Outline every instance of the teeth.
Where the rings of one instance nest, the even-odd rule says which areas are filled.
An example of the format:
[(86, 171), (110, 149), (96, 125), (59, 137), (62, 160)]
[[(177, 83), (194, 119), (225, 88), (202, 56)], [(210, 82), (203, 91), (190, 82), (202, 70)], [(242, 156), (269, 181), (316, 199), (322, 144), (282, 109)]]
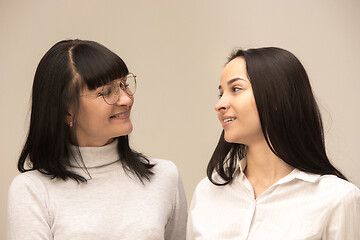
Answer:
[(224, 119), (223, 122), (226, 123), (230, 121), (232, 121), (236, 119), (234, 118), (226, 118), (228, 119)]
[(111, 118), (113, 118), (122, 117), (127, 115), (127, 113), (121, 113), (123, 114), (119, 114), (111, 116)]

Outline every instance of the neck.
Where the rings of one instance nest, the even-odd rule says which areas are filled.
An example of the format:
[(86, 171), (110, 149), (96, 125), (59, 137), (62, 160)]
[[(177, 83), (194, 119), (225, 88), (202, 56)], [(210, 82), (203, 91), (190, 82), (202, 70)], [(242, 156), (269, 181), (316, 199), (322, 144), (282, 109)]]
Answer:
[(114, 138), (113, 138), (106, 140), (96, 139), (92, 139), (78, 140), (77, 145), (80, 147), (101, 147), (109, 144), (113, 142), (114, 140)]
[(117, 146), (119, 141), (115, 140), (113, 142), (101, 147), (93, 147), (85, 146), (87, 147), (76, 146), (72, 145), (71, 148), (73, 152), (72, 165), (75, 167), (97, 168), (108, 165), (115, 162), (118, 162), (120, 158)]
[(294, 168), (286, 163), (275, 155), (272, 151), (271, 151), (264, 138), (264, 140), (261, 142), (247, 147), (246, 160), (247, 158), (247, 164), (246, 168), (244, 172), (248, 179), (253, 183), (259, 184), (265, 186), (270, 186), (283, 177), (289, 174)]

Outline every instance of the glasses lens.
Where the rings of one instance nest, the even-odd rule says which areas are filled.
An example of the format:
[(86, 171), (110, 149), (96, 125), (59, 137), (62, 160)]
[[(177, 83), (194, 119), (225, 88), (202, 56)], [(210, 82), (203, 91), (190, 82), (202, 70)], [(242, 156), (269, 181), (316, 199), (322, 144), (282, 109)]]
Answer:
[(113, 83), (108, 84), (103, 87), (102, 94), (103, 97), (106, 102), (111, 105), (116, 103), (118, 99), (119, 95), (118, 94), (118, 88), (116, 84), (112, 82)]
[(120, 86), (127, 94), (131, 96), (135, 94), (136, 88), (136, 76), (131, 73), (128, 74), (128, 75), (119, 82), (114, 81), (105, 85), (102, 90), (102, 95), (106, 103), (110, 104), (111, 105), (115, 104), (119, 99), (120, 96), (119, 93)]
[(131, 73), (127, 75), (124, 79), (124, 84), (125, 90), (130, 96), (134, 95), (134, 94), (136, 90), (136, 80), (135, 75), (134, 75)]

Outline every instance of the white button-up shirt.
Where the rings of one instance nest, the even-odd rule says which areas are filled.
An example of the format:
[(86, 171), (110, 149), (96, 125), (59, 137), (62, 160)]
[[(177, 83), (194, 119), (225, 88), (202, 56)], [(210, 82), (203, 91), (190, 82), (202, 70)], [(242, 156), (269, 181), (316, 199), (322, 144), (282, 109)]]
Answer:
[(360, 190), (354, 185), (333, 175), (319, 175), (306, 173), (295, 169), (288, 175), (278, 181), (265, 191), (255, 200), (254, 192), (251, 184), (241, 170), (245, 167), (246, 163), (243, 159), (240, 169), (236, 172), (232, 183), (222, 186), (215, 186), (206, 178), (199, 183), (194, 194), (189, 212), (187, 232), (187, 240), (300, 240), (313, 240), (317, 239), (328, 240), (360, 240)]

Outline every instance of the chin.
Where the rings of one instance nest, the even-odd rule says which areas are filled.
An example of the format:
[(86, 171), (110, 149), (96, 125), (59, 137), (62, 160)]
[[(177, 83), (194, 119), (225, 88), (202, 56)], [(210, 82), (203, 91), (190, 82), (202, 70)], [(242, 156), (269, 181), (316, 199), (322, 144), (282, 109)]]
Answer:
[(130, 125), (126, 127), (124, 126), (120, 127), (122, 128), (118, 130), (116, 135), (113, 137), (117, 137), (129, 135), (132, 132), (133, 128), (132, 124), (130, 124)]
[(235, 143), (235, 142), (234, 139), (235, 141), (234, 136), (231, 136), (231, 134), (227, 134), (225, 131), (224, 137), (225, 141), (229, 143)]
[(224, 138), (226, 142), (230, 143), (243, 144), (244, 144), (243, 141), (240, 140), (238, 136), (233, 136), (235, 135), (227, 134), (225, 131), (224, 136)]
[(132, 124), (130, 122), (130, 127), (129, 125), (126, 129), (122, 129), (124, 130), (122, 136), (128, 135), (132, 132), (133, 128)]
[(128, 135), (132, 132), (133, 128), (131, 125), (131, 128), (127, 129), (125, 130), (127, 131), (123, 131), (121, 135), (123, 136)]

